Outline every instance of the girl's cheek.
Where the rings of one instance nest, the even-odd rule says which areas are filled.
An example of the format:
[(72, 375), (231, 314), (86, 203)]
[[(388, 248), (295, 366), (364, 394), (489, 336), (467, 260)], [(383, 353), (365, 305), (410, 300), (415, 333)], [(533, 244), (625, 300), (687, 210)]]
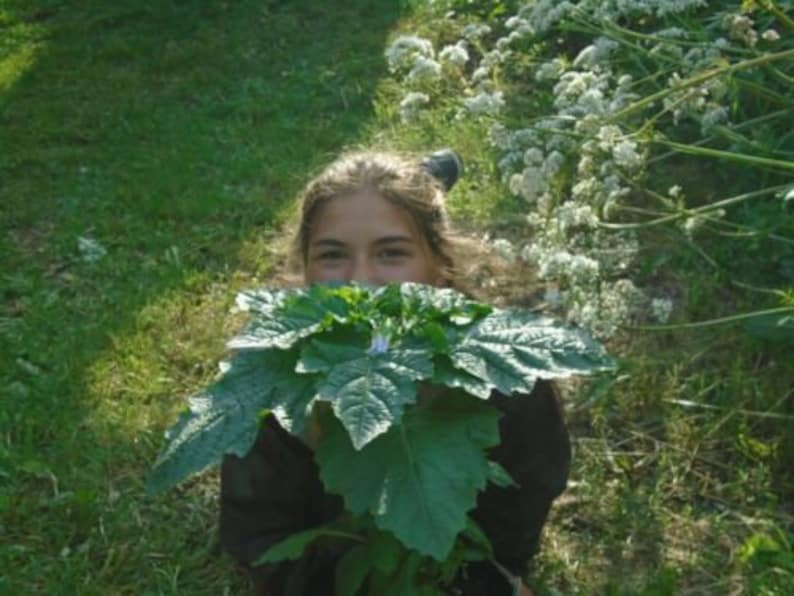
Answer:
[(350, 279), (350, 275), (347, 267), (335, 265), (336, 266), (331, 266), (319, 264), (319, 265), (310, 266), (308, 270), (307, 281), (310, 283), (339, 281), (343, 282)]

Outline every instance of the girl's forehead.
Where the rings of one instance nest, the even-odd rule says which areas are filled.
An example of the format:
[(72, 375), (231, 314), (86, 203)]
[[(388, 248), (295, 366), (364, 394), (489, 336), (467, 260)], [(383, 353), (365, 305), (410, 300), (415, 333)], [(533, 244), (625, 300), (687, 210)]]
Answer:
[(320, 208), (316, 214), (310, 230), (310, 244), (325, 239), (333, 239), (345, 242), (356, 242), (375, 241), (385, 237), (401, 237), (413, 241), (420, 241), (422, 237), (411, 214), (407, 209), (388, 200), (372, 189), (364, 189), (353, 194), (336, 197), (330, 200)]

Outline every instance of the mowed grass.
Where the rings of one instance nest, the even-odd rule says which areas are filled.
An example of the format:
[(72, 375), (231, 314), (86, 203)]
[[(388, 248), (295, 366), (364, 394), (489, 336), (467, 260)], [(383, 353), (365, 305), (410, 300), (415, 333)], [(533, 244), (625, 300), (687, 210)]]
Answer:
[[(269, 265), (267, 237), (311, 171), (345, 145), (356, 142), (372, 115), (373, 88), (384, 73), (382, 54), (387, 35), (400, 15), (395, 3), (359, 1), (332, 4), (265, 1), (37, 2), (0, 1), (0, 262), (1, 266), (0, 362), (0, 594), (241, 594), (247, 584), (228, 560), (214, 556), (217, 479), (212, 475), (163, 496), (147, 497), (143, 489), (147, 471), (186, 396), (213, 376), (227, 335), (234, 290), (265, 282)], [(78, 238), (96, 240), (107, 252), (98, 260), (83, 259)]]

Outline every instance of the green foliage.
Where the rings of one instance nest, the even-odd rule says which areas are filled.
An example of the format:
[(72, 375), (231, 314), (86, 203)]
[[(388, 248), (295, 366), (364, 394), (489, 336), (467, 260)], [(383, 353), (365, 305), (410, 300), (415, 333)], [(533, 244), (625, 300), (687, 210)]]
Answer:
[[(218, 461), (227, 453), (243, 456), (255, 440), (261, 414), (273, 414), (288, 431), (301, 437), (311, 417), (322, 430), (314, 453), (326, 490), (343, 496), (347, 511), (361, 519), (370, 519), (378, 530), (391, 533), (404, 549), (411, 552), (389, 581), (396, 593), (404, 593), (408, 584), (419, 591), (418, 572), (421, 558), (435, 559), (438, 573), (449, 581), (467, 557), (453, 552), (469, 522), (466, 517), (489, 480), (505, 487), (513, 482), (505, 470), (487, 459), (486, 451), (499, 443), (498, 411), (484, 400), (495, 389), (506, 394), (530, 393), (537, 378), (554, 379), (610, 368), (611, 361), (602, 347), (583, 332), (519, 309), (496, 309), (475, 302), (453, 290), (408, 283), (372, 288), (359, 285), (316, 285), (306, 289), (247, 292), (237, 299), (252, 315), (244, 330), (228, 343), (235, 352), (223, 376), (207, 390), (190, 399), (190, 408), (169, 433), (169, 442), (156, 463), (148, 486), (159, 491)], [(366, 546), (366, 550), (356, 546), (341, 562), (340, 590), (353, 593), (364, 579), (359, 567), (365, 559), (380, 573), (378, 547)], [(290, 537), (266, 553), (262, 563), (292, 558), (326, 533), (319, 529)], [(452, 388), (418, 398), (419, 381)], [(313, 407), (324, 402), (330, 409)]]
[[(412, 284), (395, 284), (373, 289), (362, 286), (314, 286), (305, 290), (248, 292), (239, 299), (253, 314), (249, 323), (228, 345), (237, 351), (223, 377), (207, 391), (190, 399), (191, 406), (169, 434), (170, 443), (157, 461), (149, 487), (159, 490), (219, 460), (224, 453), (245, 454), (256, 434), (257, 412), (270, 410), (289, 431), (301, 435), (315, 401), (328, 402), (358, 451), (402, 421), (404, 407), (416, 402), (417, 381), (426, 380), (466, 389), (485, 399), (493, 388), (507, 394), (531, 391), (536, 378), (552, 379), (609, 368), (610, 362), (602, 347), (580, 330), (565, 327), (533, 313), (513, 309), (495, 310), (469, 300), (455, 291)], [(441, 362), (440, 373), (435, 373), (434, 362)]]
[(324, 484), (329, 491), (344, 495), (347, 509), (356, 514), (370, 513), (380, 529), (393, 532), (406, 547), (441, 560), (448, 556), (457, 535), (466, 525), (466, 513), (474, 507), (478, 492), (485, 488), (489, 470), (485, 450), (498, 444), (498, 412), (478, 400), (462, 395), (441, 396), (422, 407), (410, 409), (403, 418), (402, 422), (361, 450), (356, 450), (341, 424), (331, 422), (325, 426), (325, 434), (317, 447), (316, 457)]

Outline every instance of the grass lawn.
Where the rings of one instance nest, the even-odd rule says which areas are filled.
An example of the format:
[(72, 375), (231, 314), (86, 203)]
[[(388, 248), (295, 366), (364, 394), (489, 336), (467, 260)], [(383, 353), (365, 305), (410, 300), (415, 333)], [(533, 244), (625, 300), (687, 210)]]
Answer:
[[(0, 460), (0, 592), (11, 594), (237, 594), (245, 585), (228, 561), (210, 556), (215, 532), (216, 478), (210, 477), (163, 497), (149, 498), (142, 492), (145, 475), (186, 394), (208, 380), (222, 351), (227, 314), (235, 289), (261, 283), (268, 268), (266, 232), (278, 221), (311, 169), (359, 138), (371, 117), (374, 88), (383, 73), (382, 48), (399, 15), (394, 3), (357, 1), (333, 5), (272, 1), (214, 2), (2, 2), (0, 6), (0, 150), (1, 267)], [(77, 245), (81, 237), (99, 242), (107, 253), (95, 262), (84, 258)]]

